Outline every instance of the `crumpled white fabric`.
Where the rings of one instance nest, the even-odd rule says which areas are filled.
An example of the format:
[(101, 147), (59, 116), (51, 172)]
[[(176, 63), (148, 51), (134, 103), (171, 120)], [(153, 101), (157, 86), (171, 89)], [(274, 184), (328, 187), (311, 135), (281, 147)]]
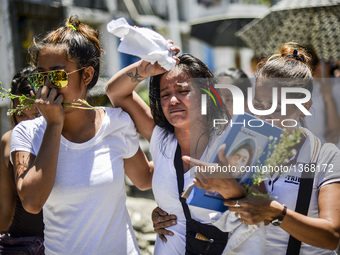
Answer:
[(223, 213), (218, 212), (209, 214), (212, 223), (221, 230), (225, 232), (229, 232), (229, 237), (228, 242), (222, 254), (225, 255), (246, 255), (250, 254), (255, 255), (261, 255), (265, 254), (265, 244), (266, 240), (265, 235), (265, 227), (263, 222), (255, 225), (250, 225), (242, 224), (234, 212), (228, 210)]
[(172, 58), (173, 54), (170, 50), (171, 44), (165, 40), (165, 38), (156, 32), (150, 29), (142, 27), (130, 26), (124, 18), (118, 18), (120, 19), (113, 20), (107, 24), (107, 30), (111, 33), (120, 38), (121, 41), (118, 47), (118, 51), (124, 53), (140, 57), (140, 58), (153, 64), (157, 61), (162, 67), (168, 71), (174, 68), (177, 62)]

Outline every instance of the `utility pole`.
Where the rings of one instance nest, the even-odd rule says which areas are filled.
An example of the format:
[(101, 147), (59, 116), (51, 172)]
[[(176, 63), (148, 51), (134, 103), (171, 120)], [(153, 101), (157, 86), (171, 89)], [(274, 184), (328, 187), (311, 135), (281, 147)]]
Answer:
[(173, 40), (174, 44), (178, 46), (182, 49), (181, 39), (180, 26), (178, 15), (178, 11), (177, 0), (167, 0), (168, 11), (169, 21), (168, 27), (169, 29), (169, 34), (170, 38), (165, 38)]
[[(13, 45), (12, 29), (10, 13), (9, 6), (9, 0), (1, 0), (0, 3), (0, 55), (3, 61), (0, 61), (1, 78), (0, 83), (1, 81), (4, 88), (9, 88), (10, 86), (9, 84), (13, 75), (15, 71), (15, 65)], [(5, 102), (0, 100), (0, 106), (3, 106)]]
[[(0, 3), (0, 54), (2, 61), (0, 61), (1, 79), (2, 87), (9, 89), (12, 77), (15, 71), (15, 64), (13, 44), (12, 29), (11, 21), (9, 4), (11, 0), (1, 0)], [(9, 118), (6, 114), (9, 106), (9, 100), (0, 100), (0, 135), (2, 136), (5, 131), (9, 130), (11, 126), (10, 123)]]

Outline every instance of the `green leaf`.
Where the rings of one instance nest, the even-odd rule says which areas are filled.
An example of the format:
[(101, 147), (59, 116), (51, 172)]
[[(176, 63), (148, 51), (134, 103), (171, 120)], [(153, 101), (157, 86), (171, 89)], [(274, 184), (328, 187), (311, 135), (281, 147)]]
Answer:
[[(35, 96), (18, 95), (12, 94), (10, 89), (7, 90), (2, 87), (0, 82), (0, 90), (5, 91), (5, 93), (0, 91), (0, 96), (2, 100), (7, 99), (17, 99), (19, 100), (19, 104), (13, 109), (9, 109), (7, 113), (8, 115), (12, 115), (16, 113), (20, 114), (25, 110), (30, 108), (35, 102)], [(62, 103), (63, 108), (64, 107), (69, 107), (81, 109), (95, 109), (95, 107), (91, 106), (87, 101), (82, 99), (78, 99), (77, 102), (68, 103), (66, 102)]]

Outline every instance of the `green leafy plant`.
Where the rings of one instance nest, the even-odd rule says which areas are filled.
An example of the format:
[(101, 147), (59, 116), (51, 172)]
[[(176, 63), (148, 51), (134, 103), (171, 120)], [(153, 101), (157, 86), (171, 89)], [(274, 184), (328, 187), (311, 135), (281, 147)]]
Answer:
[[(266, 159), (263, 165), (257, 164), (258, 170), (253, 175), (252, 179), (253, 183), (251, 187), (247, 190), (247, 194), (251, 191), (253, 195), (260, 196), (269, 196), (266, 194), (256, 192), (252, 192), (252, 188), (260, 185), (263, 181), (267, 180), (269, 176), (275, 173), (282, 174), (283, 168), (279, 167), (288, 163), (291, 158), (296, 155), (297, 151), (296, 147), (301, 143), (302, 131), (300, 128), (291, 132), (284, 131), (278, 144), (277, 142), (277, 138), (269, 137), (268, 154), (266, 155)], [(270, 170), (275, 166), (280, 166), (274, 171)], [(279, 169), (281, 171), (276, 171)]]
[[(12, 115), (16, 113), (21, 114), (24, 110), (28, 109), (33, 106), (35, 101), (35, 97), (34, 95), (30, 96), (22, 95), (18, 95), (12, 94), (10, 89), (6, 89), (2, 87), (0, 82), (0, 98), (2, 98), (2, 100), (7, 99), (18, 99), (19, 103), (16, 107), (8, 110), (7, 115)], [(63, 102), (62, 105), (64, 107), (69, 107), (81, 109), (94, 109), (94, 107), (90, 105), (87, 101), (82, 99), (79, 99), (75, 102), (70, 103), (66, 102)]]

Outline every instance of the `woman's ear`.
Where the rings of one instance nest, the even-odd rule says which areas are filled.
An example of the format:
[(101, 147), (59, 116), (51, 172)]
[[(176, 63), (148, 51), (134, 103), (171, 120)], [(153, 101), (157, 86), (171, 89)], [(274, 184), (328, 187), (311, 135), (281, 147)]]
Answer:
[(82, 80), (86, 86), (92, 81), (94, 75), (94, 71), (95, 72), (93, 67), (91, 66), (89, 66), (85, 68), (83, 73), (82, 76)]

